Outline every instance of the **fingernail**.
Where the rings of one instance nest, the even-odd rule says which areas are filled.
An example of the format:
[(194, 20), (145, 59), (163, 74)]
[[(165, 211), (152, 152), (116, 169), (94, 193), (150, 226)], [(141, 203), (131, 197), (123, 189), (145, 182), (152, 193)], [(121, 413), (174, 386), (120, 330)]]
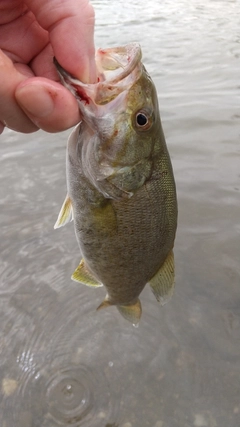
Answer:
[(53, 90), (47, 89), (41, 85), (30, 85), (30, 84), (23, 87), (17, 88), (15, 95), (18, 102), (25, 111), (26, 113), (30, 115), (38, 118), (42, 118), (47, 116), (53, 112), (54, 106), (53, 97), (57, 95)]
[(90, 63), (90, 83), (96, 83), (97, 81), (97, 72), (95, 58), (93, 58)]

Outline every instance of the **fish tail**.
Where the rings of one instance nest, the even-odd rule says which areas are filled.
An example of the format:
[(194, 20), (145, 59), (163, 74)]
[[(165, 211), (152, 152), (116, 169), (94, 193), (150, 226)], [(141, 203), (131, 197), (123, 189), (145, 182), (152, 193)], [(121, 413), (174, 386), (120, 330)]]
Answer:
[(133, 304), (125, 305), (117, 305), (112, 303), (108, 298), (108, 296), (106, 296), (105, 300), (98, 306), (97, 310), (108, 307), (114, 305), (116, 305), (117, 308), (120, 313), (123, 317), (134, 325), (137, 326), (140, 320), (142, 312), (142, 309), (140, 300), (138, 298)]
[(141, 303), (139, 299), (137, 299), (135, 303), (130, 305), (117, 305), (117, 308), (121, 315), (127, 320), (136, 326), (137, 326), (139, 322), (141, 317), (142, 311)]
[(97, 307), (97, 311), (98, 310), (114, 305), (115, 304), (112, 304), (109, 300), (107, 295), (106, 297), (102, 303)]

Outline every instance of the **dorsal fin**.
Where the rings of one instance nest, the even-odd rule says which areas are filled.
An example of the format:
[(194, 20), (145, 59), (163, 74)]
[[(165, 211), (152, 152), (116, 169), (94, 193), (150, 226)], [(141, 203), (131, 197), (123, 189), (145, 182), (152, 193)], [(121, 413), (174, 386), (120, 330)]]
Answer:
[(173, 251), (171, 251), (166, 258), (162, 266), (149, 282), (151, 288), (157, 300), (162, 305), (168, 302), (168, 301), (172, 296), (174, 289), (174, 258)]

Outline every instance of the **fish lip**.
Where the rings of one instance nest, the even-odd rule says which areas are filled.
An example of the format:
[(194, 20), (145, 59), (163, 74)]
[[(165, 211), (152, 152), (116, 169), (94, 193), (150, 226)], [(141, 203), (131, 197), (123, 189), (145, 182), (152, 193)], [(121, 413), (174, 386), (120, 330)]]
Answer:
[[(123, 47), (103, 49), (98, 49), (96, 53), (96, 62), (100, 67), (101, 63), (100, 57), (104, 55), (108, 55), (108, 51), (109, 52), (114, 51), (117, 53), (125, 50), (125, 56), (127, 56), (128, 63), (126, 67), (122, 65), (123, 71), (119, 75), (114, 78), (106, 79), (103, 81), (99, 80), (94, 83), (83, 83), (72, 74), (65, 70), (60, 64), (54, 56), (53, 61), (55, 65), (61, 80), (69, 79), (73, 80), (77, 82), (83, 86), (96, 85), (105, 81), (109, 84), (115, 85), (117, 83), (122, 80), (133, 71), (136, 66), (140, 61), (142, 56), (141, 51), (141, 46), (137, 43), (132, 43)], [(114, 58), (114, 54), (109, 53), (110, 57), (117, 62), (118, 62), (116, 58)], [(119, 63), (119, 69), (121, 66), (120, 61)]]
[(60, 64), (57, 60), (55, 56), (53, 58), (53, 62), (56, 68), (60, 78), (62, 79), (60, 80), (64, 79), (64, 78), (69, 76), (70, 78), (74, 78), (74, 76), (70, 73), (65, 70)]
[[(83, 83), (73, 75), (65, 70), (59, 63), (55, 57), (52, 59), (56, 68), (62, 84), (80, 101), (85, 101), (85, 105), (88, 104), (102, 105), (110, 102), (122, 92), (131, 86), (136, 79), (138, 74), (140, 75), (142, 71), (141, 56), (141, 49), (139, 43), (132, 43), (123, 47), (103, 49), (98, 49), (96, 53), (96, 61), (98, 72), (99, 72), (98, 81), (94, 83)], [(110, 62), (120, 65), (116, 66), (115, 70), (123, 70), (111, 77), (111, 68), (107, 69), (105, 64), (105, 74), (104, 71), (104, 61), (106, 59), (106, 63)], [(117, 58), (119, 54), (120, 60)]]
[(123, 71), (120, 73), (114, 78), (110, 79), (106, 79), (107, 83), (110, 84), (115, 85), (118, 83), (130, 74), (131, 74), (134, 69), (136, 68), (137, 64), (141, 61), (141, 57), (142, 57), (140, 45), (137, 43), (131, 43), (131, 44), (123, 46), (124, 47), (105, 49), (98, 49), (96, 56), (96, 62), (101, 64), (101, 60), (100, 59), (101, 55), (108, 54), (108, 52), (115, 51), (115, 57), (117, 53), (122, 51), (124, 54), (123, 56), (127, 57), (127, 63), (125, 67), (115, 58), (114, 59), (114, 54), (109, 53), (109, 56), (117, 62), (118, 62), (120, 66), (119, 69), (122, 65)]

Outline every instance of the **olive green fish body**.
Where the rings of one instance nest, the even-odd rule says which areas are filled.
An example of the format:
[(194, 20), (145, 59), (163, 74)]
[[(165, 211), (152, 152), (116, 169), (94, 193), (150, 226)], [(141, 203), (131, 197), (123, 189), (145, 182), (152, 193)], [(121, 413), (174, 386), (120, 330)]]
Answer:
[[(107, 199), (93, 187), (81, 173), (82, 168), (68, 166), (69, 172), (69, 183), (68, 192), (73, 205), (75, 227), (77, 239), (84, 259), (88, 267), (98, 280), (106, 286), (112, 304), (128, 304), (138, 297), (145, 285), (159, 269), (167, 255), (173, 246), (175, 231), (174, 223), (176, 220), (175, 189), (172, 185), (172, 170), (167, 151), (165, 153), (153, 160), (153, 171), (151, 176), (142, 187), (138, 189), (130, 199), (123, 199), (117, 200)], [(75, 161), (68, 160), (70, 165)]]
[[(138, 46), (134, 45), (125, 51), (106, 50), (101, 61), (102, 67), (115, 72), (114, 76), (94, 85), (82, 85), (81, 92), (84, 88), (84, 100), (80, 99), (79, 104), (83, 116), (83, 120), (72, 133), (69, 139), (67, 153), (67, 178), (68, 194), (58, 220), (56, 227), (63, 225), (73, 216), (76, 235), (83, 259), (73, 276), (74, 279), (91, 286), (105, 285), (107, 292), (106, 301), (100, 306), (117, 305), (122, 315), (136, 324), (142, 312), (138, 298), (145, 285), (149, 283), (158, 300), (164, 303), (166, 298), (172, 294), (174, 275), (174, 268), (172, 252), (177, 224), (177, 205), (175, 185), (172, 168), (161, 125), (157, 97), (154, 85), (142, 64)], [(64, 83), (68, 88), (72, 81), (64, 75)], [(124, 66), (122, 62), (126, 56), (130, 57)]]

